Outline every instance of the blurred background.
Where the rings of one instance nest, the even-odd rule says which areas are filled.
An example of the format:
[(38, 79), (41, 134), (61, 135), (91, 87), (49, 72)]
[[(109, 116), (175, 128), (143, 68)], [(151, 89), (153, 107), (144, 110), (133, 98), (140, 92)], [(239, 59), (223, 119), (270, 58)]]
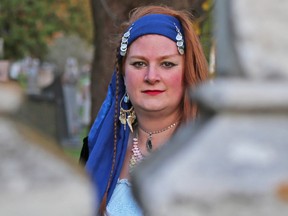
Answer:
[[(184, 129), (160, 151), (136, 171), (134, 179), (135, 191), (145, 210), (151, 215), (223, 215), (253, 216), (288, 215), (287, 145), (288, 111), (287, 13), (288, 1), (250, 0), (145, 0), (40, 0), (0, 0), (0, 171), (0, 215), (18, 216), (23, 215), (35, 216), (39, 215), (94, 215), (90, 211), (96, 207), (91, 202), (91, 186), (78, 162), (82, 141), (86, 137), (106, 94), (107, 88), (114, 68), (115, 41), (120, 23), (128, 18), (130, 10), (139, 6), (153, 4), (163, 4), (190, 11), (195, 20), (194, 27), (201, 41), (209, 66), (211, 80), (190, 93), (191, 99), (199, 103), (203, 112), (201, 122), (197, 126), (190, 124)], [(215, 56), (217, 56), (217, 71), (215, 75)], [(68, 165), (66, 159), (73, 165), (73, 171)], [(215, 37), (218, 41), (215, 55)]]
[(17, 120), (34, 129), (40, 133), (52, 139), (65, 153), (74, 159), (78, 160), (83, 138), (87, 135), (89, 130), (105, 96), (114, 65), (114, 47), (112, 42), (115, 38), (120, 23), (128, 18), (130, 10), (139, 6), (153, 4), (163, 4), (190, 11), (195, 19), (194, 27), (201, 40), (209, 66), (211, 77), (214, 77), (215, 65), (215, 52), (212, 27), (214, 0), (172, 0), (168, 1), (110, 0), (1, 0), (0, 9), (0, 84), (13, 82), (20, 86), (26, 97), (16, 113)]

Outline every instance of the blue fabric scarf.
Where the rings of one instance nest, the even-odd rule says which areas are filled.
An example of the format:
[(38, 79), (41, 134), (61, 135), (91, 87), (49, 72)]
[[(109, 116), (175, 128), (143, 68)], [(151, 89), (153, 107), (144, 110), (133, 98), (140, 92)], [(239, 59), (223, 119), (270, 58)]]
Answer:
[[(116, 72), (114, 72), (111, 82), (110, 82), (107, 95), (102, 105), (95, 121), (89, 133), (88, 138), (89, 154), (89, 158), (87, 162), (86, 167), (93, 181), (97, 195), (98, 205), (98, 207), (105, 193), (108, 183), (112, 166), (113, 155), (114, 151), (114, 118), (115, 112), (116, 94)], [(118, 178), (120, 174), (121, 169), (126, 152), (129, 135), (129, 128), (124, 129), (123, 125), (119, 121), (118, 126), (117, 142), (116, 157), (115, 170), (108, 194), (108, 200), (109, 200), (115, 187)], [(119, 82), (119, 88), (118, 101), (122, 98), (125, 92), (125, 88), (123, 78), (120, 77)], [(119, 114), (119, 107), (118, 112)]]
[(176, 37), (177, 33), (175, 25), (177, 26), (183, 36), (183, 31), (182, 26), (178, 19), (172, 16), (165, 15), (161, 14), (151, 14), (142, 17), (133, 23), (129, 28), (132, 27), (130, 32), (130, 36), (128, 41), (128, 45), (132, 44), (135, 40), (141, 36), (149, 34), (156, 34), (164, 36), (170, 39), (175, 42), (177, 42)]
[[(114, 125), (116, 90), (116, 72), (114, 72), (112, 79), (109, 85), (107, 95), (102, 105), (95, 121), (90, 131), (88, 136), (89, 154), (89, 158), (86, 165), (86, 168), (92, 179), (95, 186), (96, 193), (97, 195), (98, 207), (102, 200), (106, 190), (110, 176), (114, 151)], [(139, 37), (148, 34), (159, 34), (167, 37), (176, 42), (177, 42), (176, 37), (177, 33), (175, 25), (179, 28), (183, 36), (184, 36), (180, 22), (174, 17), (161, 14), (150, 14), (152, 15), (147, 15), (139, 19), (129, 27), (132, 26), (129, 39), (128, 46)], [(127, 148), (129, 133), (130, 132), (128, 127), (124, 131), (124, 126), (118, 121), (117, 143), (116, 150), (116, 158), (115, 167), (112, 176), (110, 187), (108, 188), (107, 203), (109, 202), (121, 171)], [(119, 103), (121, 99), (126, 91), (122, 75), (120, 75), (119, 82), (118, 103)], [(125, 109), (129, 109), (129, 104), (122, 103), (126, 106)], [(118, 104), (117, 110), (118, 110), (118, 117), (120, 108)], [(122, 57), (121, 56), (119, 60), (120, 62)]]

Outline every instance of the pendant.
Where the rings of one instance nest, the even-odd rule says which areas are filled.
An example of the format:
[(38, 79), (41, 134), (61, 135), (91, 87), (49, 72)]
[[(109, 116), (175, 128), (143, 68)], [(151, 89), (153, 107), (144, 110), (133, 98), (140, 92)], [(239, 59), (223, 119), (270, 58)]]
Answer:
[(152, 143), (151, 137), (149, 137), (146, 142), (146, 148), (149, 153), (153, 152), (152, 151), (153, 146)]
[(137, 117), (133, 114), (135, 113), (133, 113), (129, 114), (129, 116), (127, 118), (127, 123), (132, 133), (133, 133), (133, 126), (132, 126), (136, 118)]

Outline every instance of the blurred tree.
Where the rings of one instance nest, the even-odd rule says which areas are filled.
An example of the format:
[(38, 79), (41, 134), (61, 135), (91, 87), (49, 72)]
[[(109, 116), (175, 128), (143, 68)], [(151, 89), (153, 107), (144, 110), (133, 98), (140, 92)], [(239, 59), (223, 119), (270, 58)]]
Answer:
[(204, 50), (205, 55), (208, 61), (209, 61), (212, 43), (213, 43), (213, 13), (212, 13), (214, 6), (214, 0), (198, 0), (194, 10), (195, 22), (194, 27), (199, 37)]
[(18, 59), (28, 55), (34, 57), (41, 59), (46, 54), (48, 45), (54, 38), (64, 33), (75, 33), (87, 40), (91, 40), (91, 23), (89, 1), (87, 0), (43, 0), (39, 1), (35, 0), (1, 0), (0, 11), (0, 37), (4, 39), (4, 59)]
[(90, 0), (92, 10), (93, 26), (94, 34), (93, 40), (94, 52), (92, 65), (91, 82), (92, 83), (91, 88), (92, 102), (91, 117), (92, 121), (96, 116), (106, 94), (108, 84), (113, 70), (114, 64), (115, 48), (111, 42), (115, 40), (114, 36), (117, 35), (117, 28), (121, 22), (128, 18), (130, 10), (136, 7), (152, 4), (162, 4), (173, 7), (177, 9), (184, 9), (190, 11), (195, 17), (195, 27), (200, 37), (205, 34), (205, 39), (203, 38), (205, 53), (207, 53), (207, 60), (211, 44), (209, 40), (211, 40), (211, 21), (207, 22), (208, 17), (210, 19), (211, 10), (213, 5), (213, 0), (151, 0), (142, 1), (140, 0), (123, 0), (119, 1), (115, 0)]

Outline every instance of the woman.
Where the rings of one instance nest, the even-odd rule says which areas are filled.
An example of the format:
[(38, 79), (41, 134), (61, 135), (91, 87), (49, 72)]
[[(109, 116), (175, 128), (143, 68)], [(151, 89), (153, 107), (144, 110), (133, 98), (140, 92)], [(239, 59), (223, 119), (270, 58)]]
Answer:
[(200, 43), (193, 29), (189, 14), (166, 7), (158, 6), (149, 6), (136, 9), (132, 12), (129, 22), (124, 24), (124, 32), (121, 37), (117, 50), (117, 61), (112, 80), (110, 84), (106, 98), (88, 135), (89, 157), (86, 167), (93, 181), (97, 187), (97, 191), (100, 208), (100, 214), (115, 215), (143, 215), (133, 198), (130, 190), (129, 175), (140, 161), (152, 152), (160, 148), (173, 134), (180, 125), (196, 117), (197, 109), (190, 101), (188, 96), (189, 88), (207, 79), (207, 64)]

